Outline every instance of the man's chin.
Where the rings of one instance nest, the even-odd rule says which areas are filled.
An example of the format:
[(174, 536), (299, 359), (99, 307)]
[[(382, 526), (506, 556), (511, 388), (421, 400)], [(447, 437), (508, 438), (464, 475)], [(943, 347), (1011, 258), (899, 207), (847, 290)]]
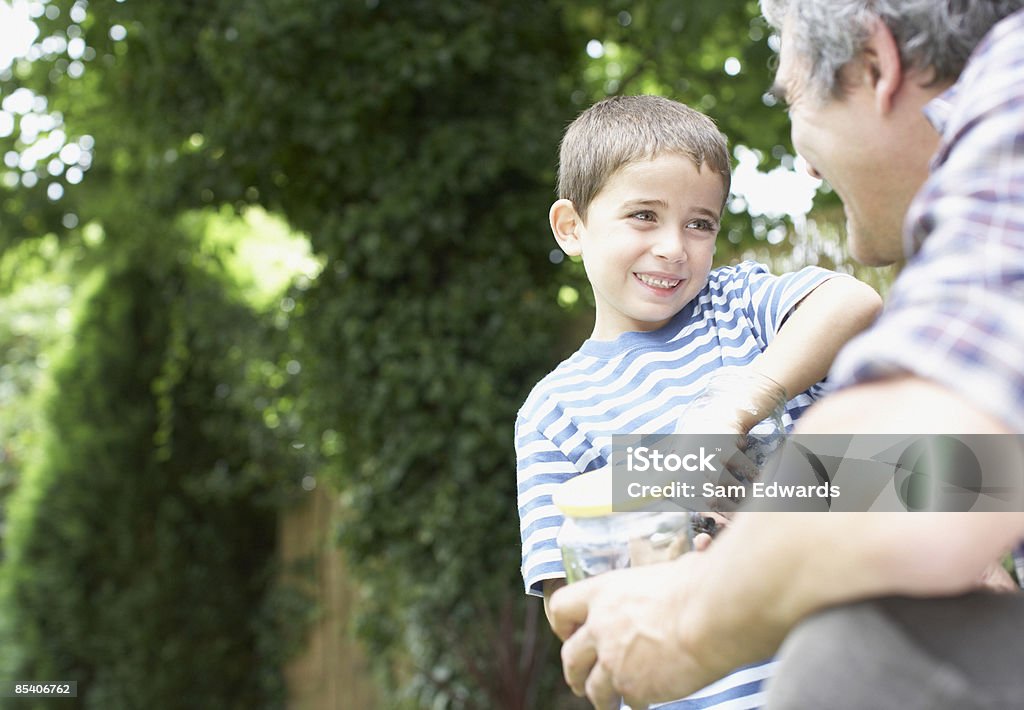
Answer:
[(890, 266), (898, 261), (898, 259), (871, 254), (867, 254), (863, 255), (851, 250), (851, 257), (857, 262), (862, 265), (870, 267), (883, 267)]
[(859, 263), (866, 266), (877, 267), (889, 266), (903, 259), (901, 242), (897, 234), (895, 238), (887, 239), (876, 239), (865, 238), (855, 226), (847, 222), (848, 245), (851, 257)]

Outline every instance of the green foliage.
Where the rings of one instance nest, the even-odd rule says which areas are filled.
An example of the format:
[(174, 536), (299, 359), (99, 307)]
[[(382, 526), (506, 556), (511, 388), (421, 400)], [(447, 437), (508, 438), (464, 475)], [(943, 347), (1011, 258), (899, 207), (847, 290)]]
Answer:
[[(511, 431), (515, 413), (529, 388), (557, 358), (558, 335), (567, 316), (554, 307), (559, 271), (549, 260), (546, 220), (558, 137), (572, 110), (558, 84), (537, 79), (557, 75), (572, 63), (572, 37), (566, 35), (557, 12), (543, 3), (458, 8), (425, 3), (331, 12), (325, 8), (312, 22), (291, 17), (281, 3), (267, 3), (288, 26), (298, 47), (287, 62), (240, 52), (230, 79), (265, 99), (282, 135), (303, 136), (288, 116), (299, 108), (317, 146), (293, 148), (282, 165), (285, 187), (260, 186), (260, 195), (277, 196), (293, 223), (309, 233), (315, 250), (326, 258), (324, 271), (300, 303), (298, 324), (307, 353), (309, 439), (321, 439), (325, 430), (340, 432), (341, 446), (334, 455), (324, 452), (326, 469), (346, 494), (348, 514), (340, 529), (341, 541), (354, 557), (365, 591), (361, 627), (375, 657), (387, 663), (410, 706), (444, 703), (452, 707), (524, 707), (507, 688), (521, 688), (540, 708), (559, 679), (552, 655), (546, 655), (541, 679), (527, 667), (500, 666), (500, 657), (542, 653), (495, 623), (504, 607), (524, 630), (547, 634), (543, 620), (528, 616), (521, 593)], [(277, 38), (240, 29), (238, 43), (267, 48)], [(251, 7), (244, 27), (270, 27)], [(325, 58), (335, 36), (345, 37), (329, 63)], [(256, 137), (234, 134), (233, 141), (251, 146)], [(291, 72), (302, 73), (302, 85), (296, 88)]]
[[(606, 0), (600, 3), (587, 3), (575, 18), (585, 35), (602, 42), (601, 56), (588, 64), (586, 92), (577, 97), (584, 104), (611, 93), (657, 93), (678, 99), (711, 115), (734, 144), (739, 143), (767, 150), (779, 143), (788, 144), (788, 123), (785, 114), (763, 99), (773, 79), (769, 65), (774, 54), (766, 41), (770, 29), (759, 14), (756, 0), (710, 3), (683, 3), (662, 0), (640, 3)], [(778, 165), (779, 154), (765, 156), (765, 166)], [(732, 74), (726, 72), (726, 59), (738, 60)]]
[(78, 679), (86, 707), (268, 707), (282, 704), (281, 647), (265, 640), (276, 635), (287, 592), (273, 587), (276, 511), (296, 461), (284, 458), (277, 434), (264, 427), (254, 403), (268, 388), (250, 374), (266, 335), (247, 307), (233, 299), (214, 275), (172, 257), (188, 247), (175, 232), (161, 231), (163, 259), (152, 252), (119, 254), (107, 271), (91, 279), (75, 308), (74, 343), (55, 363), (40, 457), (24, 476), (12, 502), (3, 585), (5, 647), (16, 639), (18, 653), (5, 659), (4, 677)]
[(3, 501), (14, 488), (27, 459), (38, 445), (38, 420), (31, 402), (47, 371), (48, 353), (66, 334), (70, 324), (69, 304), (71, 297), (67, 259), (58, 257), (56, 239), (52, 238), (23, 243), (19, 249), (0, 255), (0, 280), (7, 280), (14, 271), (22, 272), (19, 286), (5, 293), (0, 289), (0, 521), (3, 520)]
[[(128, 30), (126, 59), (109, 74), (137, 100), (123, 102), (135, 125), (166, 130), (148, 140), (189, 146), (160, 172), (164, 192), (182, 206), (255, 200), (286, 215), (292, 225), (306, 233), (325, 268), (311, 289), (293, 296), (305, 394), (301, 405), (309, 443), (322, 442), (323, 472), (344, 490), (350, 506), (340, 535), (366, 588), (361, 626), (375, 656), (395, 677), (398, 694), (414, 705), (436, 702), (457, 706), (501, 704), (502, 688), (485, 686), (495, 676), (500, 653), (534, 656), (538, 651), (490, 623), (503, 610), (535, 635), (544, 622), (528, 611), (520, 590), (511, 444), (511, 421), (528, 388), (557, 359), (558, 333), (568, 317), (554, 305), (559, 269), (550, 262), (545, 213), (550, 198), (557, 139), (573, 110), (559, 77), (575, 64), (573, 46), (559, 12), (547, 3), (453, 5), (419, 2), (402, 4), (270, 1), (203, 5), (187, 14), (164, 4), (110, 8)], [(559, 676), (550, 654), (541, 681), (532, 672), (537, 663), (508, 667), (504, 688), (551, 688)], [(158, 65), (149, 58), (176, 55), (184, 45), (196, 49), (188, 58)], [(468, 659), (484, 663), (473, 677)], [(173, 114), (175, 119), (157, 124), (153, 118)]]
[[(15, 339), (8, 351), (25, 370), (13, 393), (15, 415), (0, 424), (18, 430), (14, 444), (31, 452), (3, 470), (19, 486), (10, 507), (2, 581), (0, 674), (6, 677), (60, 677), (80, 679), (84, 703), (91, 707), (268, 707), (283, 705), (282, 665), (299, 646), (312, 601), (280, 582), (275, 566), (277, 511), (310, 468), (299, 443), (293, 372), (297, 365), (286, 337), (290, 306), (279, 305), (282, 269), (230, 253), (229, 218), (216, 219), (189, 209), (205, 202), (178, 200), (184, 173), (175, 155), (192, 149), (191, 127), (173, 122), (183, 104), (162, 116), (136, 94), (134, 71), (189, 70), (190, 46), (166, 45), (168, 65), (156, 53), (130, 67), (124, 64), (127, 44), (113, 38), (112, 25), (124, 20), (132, 38), (147, 36), (138, 19), (118, 16), (119, 4), (96, 2), (96, 13), (72, 21), (73, 3), (49, 3), (43, 37), (87, 39), (84, 74), (74, 77), (63, 49), (19, 65), (1, 79), (3, 96), (25, 86), (39, 93), (34, 111), (17, 116), (19, 130), (3, 141), (6, 149), (24, 155), (30, 146), (26, 125), (45, 125), (39, 139), (67, 131), (67, 143), (81, 149), (7, 169), (0, 205), (0, 245), (11, 255), (42, 233), (69, 251), (91, 245), (80, 269), (94, 268), (94, 278), (80, 285), (73, 345), (55, 367), (41, 433), (31, 431), (23, 406), (39, 375)], [(35, 260), (25, 257), (3, 262), (2, 283), (18, 295), (46, 285)], [(248, 223), (239, 231), (266, 256), (282, 240), (269, 238), (266, 223)], [(196, 15), (185, 4), (169, 7), (173, 27)], [(183, 95), (202, 90), (183, 73)], [(46, 338), (38, 337), (25, 346), (41, 349)]]

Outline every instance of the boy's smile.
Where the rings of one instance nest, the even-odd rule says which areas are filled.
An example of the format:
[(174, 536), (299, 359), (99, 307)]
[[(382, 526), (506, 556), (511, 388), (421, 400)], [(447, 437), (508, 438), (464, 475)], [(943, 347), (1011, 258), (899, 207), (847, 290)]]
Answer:
[(725, 187), (721, 176), (704, 166), (699, 170), (688, 157), (672, 153), (628, 164), (613, 174), (589, 205), (585, 222), (576, 215), (570, 230), (557, 230), (556, 214), (560, 201), (552, 208), (552, 223), (561, 246), (570, 255), (581, 255), (598, 305), (593, 338), (608, 341), (626, 332), (649, 331), (662, 327), (703, 289), (710, 271)]
[(648, 286), (657, 293), (669, 293), (677, 287), (682, 280), (673, 278), (672, 276), (661, 276), (654, 274), (634, 274), (641, 282)]

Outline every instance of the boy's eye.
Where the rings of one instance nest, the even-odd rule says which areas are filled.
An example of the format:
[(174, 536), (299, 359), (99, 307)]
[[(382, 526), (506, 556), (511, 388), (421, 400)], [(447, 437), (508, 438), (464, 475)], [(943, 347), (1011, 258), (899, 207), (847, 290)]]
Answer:
[(629, 214), (630, 218), (638, 220), (647, 222), (656, 220), (656, 216), (653, 211), (647, 210), (642, 210)]
[(716, 226), (712, 221), (705, 219), (694, 219), (687, 223), (687, 228), (697, 229), (703, 231), (715, 231)]

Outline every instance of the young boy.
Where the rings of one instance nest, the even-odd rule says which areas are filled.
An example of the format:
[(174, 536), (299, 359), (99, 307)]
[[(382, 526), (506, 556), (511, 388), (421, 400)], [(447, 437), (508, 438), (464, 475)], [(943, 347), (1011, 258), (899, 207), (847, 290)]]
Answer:
[[(563, 519), (550, 500), (555, 487), (569, 478), (606, 466), (613, 433), (671, 433), (684, 406), (702, 391), (707, 376), (723, 366), (738, 366), (770, 377), (791, 394), (783, 421), (788, 427), (822, 390), (820, 384), (840, 346), (873, 321), (882, 303), (876, 293), (860, 281), (815, 267), (773, 277), (762, 265), (752, 262), (711, 270), (716, 237), (731, 181), (727, 141), (711, 119), (679, 103), (652, 95), (607, 98), (582, 113), (567, 129), (560, 148), (558, 199), (550, 208), (550, 224), (556, 240), (566, 254), (581, 257), (596, 300), (596, 316), (592, 336), (532, 390), (516, 421), (518, 496), (522, 542), (522, 570), (527, 593), (547, 597), (564, 582), (565, 575), (555, 538)], [(770, 674), (770, 663), (740, 670), (671, 708), (708, 707), (730, 700), (729, 708), (758, 707), (761, 681)]]

